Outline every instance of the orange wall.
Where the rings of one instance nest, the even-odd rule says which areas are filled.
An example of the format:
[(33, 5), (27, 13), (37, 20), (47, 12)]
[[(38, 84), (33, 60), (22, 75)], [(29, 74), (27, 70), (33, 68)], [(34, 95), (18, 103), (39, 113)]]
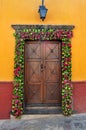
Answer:
[(58, 24), (56, 25), (62, 24), (62, 25), (66, 24), (66, 25), (70, 24), (75, 25), (74, 34), (74, 36), (72, 40), (72, 78), (73, 82), (75, 80), (79, 81), (82, 80), (86, 80), (86, 35), (85, 31), (86, 27), (86, 0), (45, 0), (45, 4), (48, 9), (48, 13), (46, 18), (44, 22), (41, 21), (39, 17), (38, 11), (38, 7), (41, 3), (41, 0), (0, 0), (0, 81), (12, 81), (13, 79), (13, 74), (14, 58), (14, 54), (15, 40), (13, 36), (13, 34), (14, 30), (11, 27), (12, 24)]

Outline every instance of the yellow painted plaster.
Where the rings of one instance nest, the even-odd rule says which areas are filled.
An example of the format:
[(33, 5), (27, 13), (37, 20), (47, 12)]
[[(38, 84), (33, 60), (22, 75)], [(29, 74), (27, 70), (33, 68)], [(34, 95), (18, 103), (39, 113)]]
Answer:
[(41, 0), (0, 0), (0, 81), (12, 81), (13, 79), (13, 75), (14, 59), (15, 41), (15, 37), (14, 39), (13, 34), (14, 30), (11, 27), (12, 24), (47, 24), (66, 25), (75, 25), (74, 33), (74, 37), (72, 39), (72, 80), (74, 81), (86, 80), (86, 0), (45, 0), (45, 4), (48, 9), (47, 17), (46, 18), (44, 22), (41, 21), (39, 17), (38, 10), (39, 5), (41, 5)]

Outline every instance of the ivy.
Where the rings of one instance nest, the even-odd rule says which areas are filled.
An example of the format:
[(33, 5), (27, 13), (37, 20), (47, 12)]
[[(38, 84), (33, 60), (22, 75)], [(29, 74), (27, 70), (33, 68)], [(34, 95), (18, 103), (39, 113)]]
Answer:
[(62, 42), (62, 75), (62, 110), (64, 115), (67, 116), (71, 114), (72, 114), (72, 94), (71, 77), (71, 45), (70, 40), (72, 36), (72, 31), (68, 30), (56, 29), (58, 30), (50, 29), (37, 29), (31, 28), (33, 29), (27, 29), (28, 28), (18, 31), (17, 29), (16, 33), (12, 34), (15, 36), (16, 40), (15, 52), (14, 65), (14, 86), (12, 102), (12, 114), (17, 117), (18, 117), (23, 114), (23, 109), (24, 93), (23, 94), (24, 88), (24, 49), (25, 39), (33, 40), (61, 40)]

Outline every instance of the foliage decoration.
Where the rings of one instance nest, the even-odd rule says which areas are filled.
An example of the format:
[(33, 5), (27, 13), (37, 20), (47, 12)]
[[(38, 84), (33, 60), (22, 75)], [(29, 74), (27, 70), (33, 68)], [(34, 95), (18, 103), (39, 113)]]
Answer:
[(22, 115), (23, 111), (24, 91), (24, 48), (25, 40), (34, 40), (32, 41), (39, 40), (61, 40), (62, 48), (62, 58), (61, 62), (62, 68), (62, 110), (64, 115), (67, 116), (72, 114), (72, 91), (73, 89), (71, 83), (71, 44), (70, 39), (71, 39), (73, 35), (72, 36), (72, 31), (69, 29), (61, 28), (61, 29), (43, 28), (27, 28), (23, 29), (17, 30), (16, 31), (14, 34), (14, 35), (16, 39), (15, 53), (15, 57), (14, 62), (15, 60), (14, 67), (14, 88), (13, 92), (12, 107), (12, 114), (17, 117), (20, 117), (18, 116)]

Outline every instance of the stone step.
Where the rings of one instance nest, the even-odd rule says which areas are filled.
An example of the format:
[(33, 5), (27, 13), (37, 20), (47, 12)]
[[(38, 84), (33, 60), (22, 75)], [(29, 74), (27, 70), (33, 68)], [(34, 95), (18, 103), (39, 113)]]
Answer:
[(38, 103), (34, 104), (35, 103), (31, 104), (30, 104), (25, 107), (36, 107), (36, 106), (40, 107), (44, 106), (43, 107), (51, 106), (49, 107), (53, 106), (51, 107), (55, 106), (53, 107), (58, 106), (62, 106), (60, 104), (52, 103), (53, 104), (49, 103), (45, 104), (47, 103)]
[(62, 112), (61, 107), (57, 106), (44, 106), (46, 107), (40, 106), (41, 107), (35, 106), (33, 107), (27, 106), (25, 110), (25, 113), (28, 114), (61, 114)]
[(60, 109), (62, 107), (53, 107), (55, 106), (51, 107), (53, 106), (49, 107), (50, 106), (42, 107), (44, 106), (36, 107), (38, 106), (34, 107), (28, 107), (30, 106), (26, 107), (26, 109), (31, 110), (32, 109), (36, 110), (34, 109)]

